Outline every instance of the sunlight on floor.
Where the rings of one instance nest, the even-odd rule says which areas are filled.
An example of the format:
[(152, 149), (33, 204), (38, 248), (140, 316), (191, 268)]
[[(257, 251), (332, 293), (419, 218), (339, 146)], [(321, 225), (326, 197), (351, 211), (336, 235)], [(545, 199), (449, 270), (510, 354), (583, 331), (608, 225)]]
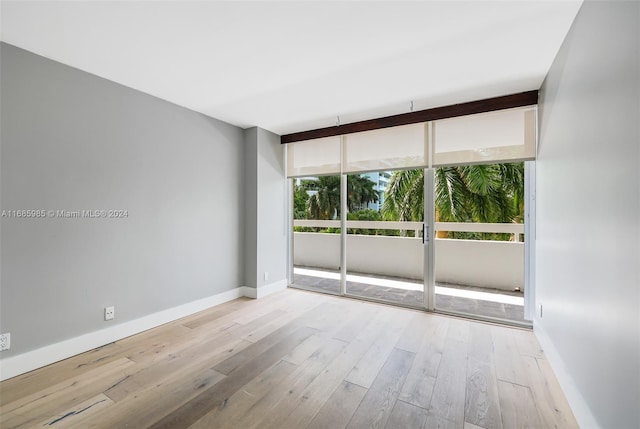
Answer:
[[(439, 286), (435, 286), (435, 293), (439, 295), (445, 295), (508, 304), (524, 306), (524, 298), (515, 296), (454, 288)], [(381, 278), (347, 274), (347, 281), (406, 290), (411, 290), (422, 291), (423, 284)], [(340, 273), (300, 268), (294, 268), (294, 274), (331, 279), (336, 280), (340, 280)]]

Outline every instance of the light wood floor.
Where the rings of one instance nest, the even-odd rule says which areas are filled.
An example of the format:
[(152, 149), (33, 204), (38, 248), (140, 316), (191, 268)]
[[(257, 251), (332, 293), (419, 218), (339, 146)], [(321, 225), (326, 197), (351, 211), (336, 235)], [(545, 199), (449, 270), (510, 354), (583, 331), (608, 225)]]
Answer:
[(0, 427), (157, 428), (385, 428), (572, 428), (578, 426), (532, 332), (291, 289), (258, 300), (240, 299), (0, 383)]

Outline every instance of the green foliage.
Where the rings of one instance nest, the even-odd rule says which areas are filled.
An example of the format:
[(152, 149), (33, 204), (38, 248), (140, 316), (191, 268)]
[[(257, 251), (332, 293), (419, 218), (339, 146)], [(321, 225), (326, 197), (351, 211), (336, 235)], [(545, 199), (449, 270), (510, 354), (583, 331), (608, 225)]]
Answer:
[[(380, 213), (374, 210), (370, 209), (365, 209), (359, 211), (347, 213), (347, 220), (364, 221), (378, 221), (382, 220)], [(349, 228), (347, 231), (348, 234), (371, 235), (382, 235), (383, 230), (369, 229)]]
[[(524, 219), (524, 163), (512, 163), (443, 167), (435, 169), (435, 204), (437, 221), (445, 222), (522, 223)], [(375, 183), (363, 175), (347, 175), (347, 220), (424, 221), (424, 169), (398, 171), (393, 173), (388, 184), (381, 213), (369, 209), (353, 211), (357, 208), (380, 199), (374, 188)], [(340, 215), (340, 176), (323, 176), (313, 180), (305, 180), (294, 190), (294, 214), (297, 219), (338, 219)], [(508, 240), (511, 234), (448, 232), (449, 238)], [(399, 230), (349, 229), (347, 233), (370, 235), (401, 235)], [(340, 228), (309, 228), (297, 227), (296, 231), (309, 230), (316, 232), (337, 233)], [(407, 231), (404, 235), (413, 236), (413, 231)]]
[(310, 196), (308, 200), (307, 207), (308, 218), (326, 220), (333, 219), (339, 216), (340, 200), (340, 176), (322, 176), (315, 180), (307, 180), (302, 182), (302, 186), (309, 192)]
[(513, 222), (523, 217), (524, 175), (524, 163), (506, 164), (470, 165), (451, 167), (436, 168), (436, 204), (437, 220), (445, 222), (474, 222), (497, 223)]
[[(325, 220), (340, 218), (340, 176), (322, 176), (314, 180), (303, 180), (300, 187), (310, 195), (306, 204), (307, 218)], [(375, 183), (368, 178), (360, 175), (349, 175), (347, 178), (347, 207), (348, 211), (352, 211), (357, 207), (373, 202), (377, 202), (379, 198), (378, 192), (374, 189)]]
[(476, 240), (483, 240), (506, 241), (511, 241), (512, 235), (508, 233), (493, 233), (471, 232), (461, 232), (451, 231), (447, 233), (447, 238), (455, 239)]
[(414, 170), (405, 170), (394, 172), (390, 179), (385, 192), (385, 196), (381, 211), (384, 220), (393, 221), (422, 221), (424, 218), (424, 170), (420, 169)]
[(347, 214), (347, 220), (371, 221), (381, 221), (382, 217), (378, 211), (370, 209), (365, 209), (355, 212), (351, 212)]
[[(472, 222), (495, 223), (513, 222), (522, 223), (524, 218), (524, 163), (511, 163), (509, 164), (496, 164), (443, 167), (435, 169), (435, 198), (436, 220), (443, 222)], [(385, 220), (420, 221), (424, 220), (424, 169), (396, 171), (390, 179), (382, 208), (382, 215)], [(449, 233), (450, 238), (476, 238), (476, 233)], [(482, 239), (502, 239), (509, 234), (481, 234)]]
[(308, 204), (309, 196), (306, 189), (301, 185), (294, 185), (294, 198), (293, 205), (294, 215), (294, 219), (307, 219), (307, 208)]
[(355, 211), (356, 207), (364, 206), (371, 202), (375, 202), (379, 201), (379, 197), (378, 192), (374, 189), (375, 183), (368, 177), (360, 175), (347, 175), (347, 199), (348, 211), (351, 212)]
[(319, 228), (302, 226), (294, 226), (293, 230), (295, 231), (293, 232), (318, 232)]

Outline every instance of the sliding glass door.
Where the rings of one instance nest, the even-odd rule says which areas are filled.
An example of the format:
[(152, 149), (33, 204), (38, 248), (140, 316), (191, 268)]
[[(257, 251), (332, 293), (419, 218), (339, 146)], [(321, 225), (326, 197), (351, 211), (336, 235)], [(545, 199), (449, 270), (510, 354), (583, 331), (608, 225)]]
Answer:
[(298, 178), (292, 181), (293, 191), (293, 283), (297, 286), (305, 289), (336, 294), (341, 294), (341, 248), (340, 223), (341, 197), (340, 175), (312, 176)]
[(295, 143), (287, 145), (288, 175), (292, 178), (293, 248), (293, 286), (347, 296), (487, 319), (524, 323), (525, 260), (524, 229), (524, 160), (535, 160), (535, 107), (524, 107), (405, 125)]
[[(521, 163), (415, 169), (300, 178), (293, 180), (293, 285), (304, 289), (480, 318), (524, 324), (525, 263), (524, 254), (524, 169)], [(470, 174), (494, 181), (503, 194), (496, 192), (483, 196), (467, 188), (469, 182), (479, 183), (478, 177), (471, 181)], [(346, 217), (343, 236), (342, 219), (343, 209)], [(495, 209), (503, 203), (502, 210)]]
[(405, 175), (420, 175), (421, 170), (406, 170), (401, 172), (381, 171), (347, 175), (347, 203), (348, 209), (346, 225), (346, 295), (420, 308), (424, 306), (424, 243), (423, 239), (424, 213), (424, 199), (422, 194), (411, 199), (414, 206), (411, 210), (405, 210), (400, 206), (402, 180), (406, 179)]
[(502, 320), (517, 323), (524, 323), (525, 260), (524, 255), (524, 221), (525, 217), (524, 180), (524, 163), (510, 163), (448, 166), (434, 169), (434, 206), (436, 218), (435, 261), (435, 310), (482, 318)]

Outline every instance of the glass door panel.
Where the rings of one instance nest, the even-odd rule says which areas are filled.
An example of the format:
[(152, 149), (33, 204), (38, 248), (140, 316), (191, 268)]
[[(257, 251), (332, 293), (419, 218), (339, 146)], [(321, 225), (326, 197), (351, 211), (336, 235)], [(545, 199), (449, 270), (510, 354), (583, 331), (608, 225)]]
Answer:
[(309, 177), (293, 179), (293, 279), (292, 286), (327, 293), (340, 294), (341, 264), (341, 245), (340, 226), (341, 178), (338, 174), (331, 176)]
[[(346, 280), (346, 295), (422, 308), (424, 307), (424, 252), (425, 246), (423, 240), (424, 201), (423, 186), (418, 185), (412, 190), (404, 185), (405, 181), (419, 182), (424, 180), (424, 170), (386, 171), (347, 175), (347, 193)], [(405, 211), (398, 202), (402, 200), (410, 201), (413, 207)], [(406, 194), (412, 192), (417, 194)]]
[(524, 324), (524, 163), (510, 163), (440, 167), (434, 169), (435, 238), (434, 242), (435, 292), (435, 310)]

